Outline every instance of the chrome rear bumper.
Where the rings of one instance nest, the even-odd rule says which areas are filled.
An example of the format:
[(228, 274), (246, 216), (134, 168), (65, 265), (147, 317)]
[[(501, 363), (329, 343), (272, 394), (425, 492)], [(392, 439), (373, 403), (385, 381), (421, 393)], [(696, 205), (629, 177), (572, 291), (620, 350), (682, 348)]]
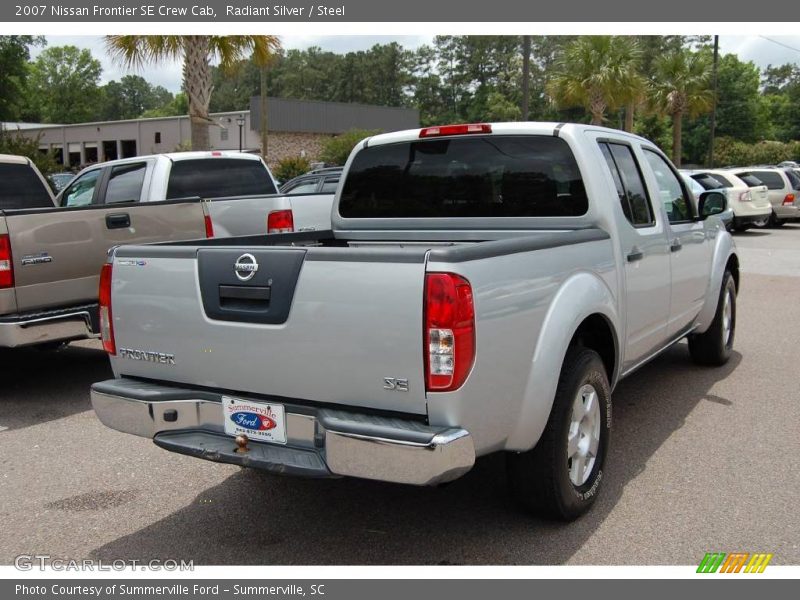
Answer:
[(120, 431), (154, 439), (156, 444), (168, 450), (219, 462), (233, 463), (285, 474), (318, 477), (348, 476), (415, 485), (433, 485), (455, 479), (467, 472), (474, 465), (475, 453), (472, 438), (468, 432), (459, 428), (433, 427), (414, 421), (339, 410), (317, 409), (285, 404), (287, 445), (249, 441), (247, 453), (237, 453), (233, 439), (224, 433), (221, 393), (191, 390), (122, 378), (94, 384), (91, 391), (91, 402), (98, 417), (106, 426)]
[(64, 310), (28, 315), (0, 318), (0, 347), (21, 347), (53, 342), (65, 342), (80, 339), (99, 337), (93, 331), (90, 307), (73, 310)]

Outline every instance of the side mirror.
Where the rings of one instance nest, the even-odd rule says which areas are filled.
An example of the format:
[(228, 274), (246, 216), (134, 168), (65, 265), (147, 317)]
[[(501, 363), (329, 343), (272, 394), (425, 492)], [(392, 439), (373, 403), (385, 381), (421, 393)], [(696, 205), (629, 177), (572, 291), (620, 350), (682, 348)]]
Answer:
[(727, 210), (728, 206), (726, 197), (723, 193), (716, 191), (706, 191), (700, 195), (698, 203), (700, 218), (700, 220), (704, 220), (713, 215), (719, 215)]

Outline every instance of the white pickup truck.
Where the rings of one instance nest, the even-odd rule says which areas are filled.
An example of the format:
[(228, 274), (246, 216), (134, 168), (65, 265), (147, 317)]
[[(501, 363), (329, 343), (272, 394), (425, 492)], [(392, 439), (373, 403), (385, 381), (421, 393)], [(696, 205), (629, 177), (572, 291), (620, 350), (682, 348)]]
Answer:
[(612, 390), (616, 384), (666, 348), (688, 336), (690, 356), (701, 364), (720, 365), (729, 359), (734, 338), (739, 267), (733, 241), (717, 216), (727, 208), (725, 195), (709, 190), (696, 199), (663, 153), (647, 139), (600, 127), (549, 122), (442, 126), (376, 136), (359, 143), (348, 160), (334, 205), (332, 232), (122, 247), (111, 255), (100, 282), (103, 340), (117, 378), (92, 385), (91, 396), (96, 415), (109, 427), (153, 439), (161, 448), (210, 460), (311, 477), (351, 476), (420, 485), (438, 484), (459, 477), (471, 468), (477, 456), (505, 452), (512, 492), (527, 507), (556, 518), (571, 519), (586, 511), (601, 491), (612, 422)]
[(200, 198), (207, 201), (209, 233), (216, 237), (223, 237), (269, 233), (330, 229), (330, 216), (333, 194), (301, 194), (290, 196), (279, 194), (275, 180), (263, 160), (257, 155), (227, 151), (181, 152), (136, 157), (100, 163), (84, 169), (56, 198), (56, 203), (63, 207), (88, 206), (120, 206), (179, 201), (183, 199)]
[(277, 195), (275, 182), (265, 163), (256, 155), (216, 151), (178, 153), (136, 157), (92, 165), (81, 172), (53, 199), (41, 175), (26, 158), (0, 155), (0, 348), (36, 345), (55, 345), (97, 335), (97, 295), (99, 274), (110, 247), (125, 244), (330, 229), (330, 212), (334, 194)]

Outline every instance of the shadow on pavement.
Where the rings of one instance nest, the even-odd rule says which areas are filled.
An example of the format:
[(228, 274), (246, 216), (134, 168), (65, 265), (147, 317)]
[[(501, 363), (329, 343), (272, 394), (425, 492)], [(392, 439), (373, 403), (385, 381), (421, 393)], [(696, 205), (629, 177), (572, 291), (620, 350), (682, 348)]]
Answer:
[(0, 396), (0, 426), (10, 429), (18, 429), (62, 418), (90, 409), (89, 388), (91, 384), (113, 376), (106, 353), (99, 349), (72, 344), (60, 350), (43, 350), (32, 348), (0, 349), (0, 364), (3, 376), (2, 389)]
[(730, 400), (708, 394), (714, 383), (728, 376), (742, 360), (736, 352), (726, 367), (715, 369), (696, 367), (690, 362), (686, 345), (679, 344), (619, 386), (614, 395), (614, 427), (605, 487), (592, 512), (572, 524), (545, 521), (519, 511), (506, 494), (504, 456), (497, 454), (480, 459), (473, 470), (461, 479), (441, 488), (418, 488), (351, 479), (316, 481), (275, 477), (252, 471), (239, 471), (222, 484), (199, 492), (193, 503), (151, 525), (93, 551), (93, 559), (191, 559), (200, 564), (560, 564), (568, 560), (605, 519), (622, 494), (626, 484), (642, 472), (651, 456), (674, 433), (698, 404), (707, 401), (730, 406)]

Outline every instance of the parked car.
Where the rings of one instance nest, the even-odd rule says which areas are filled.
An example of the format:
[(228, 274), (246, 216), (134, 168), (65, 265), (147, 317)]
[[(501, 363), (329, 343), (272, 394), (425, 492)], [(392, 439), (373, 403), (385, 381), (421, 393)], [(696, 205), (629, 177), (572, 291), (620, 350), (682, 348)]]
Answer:
[(762, 184), (758, 179), (750, 175), (742, 174), (741, 178), (729, 172), (718, 170), (700, 170), (688, 172), (690, 176), (704, 190), (718, 190), (726, 193), (729, 207), (733, 210), (733, 219), (732, 226), (735, 230), (742, 231), (752, 226), (763, 227), (767, 225), (772, 209), (769, 199), (767, 186)]
[[(740, 178), (744, 176), (751, 176), (768, 187), (768, 195), (772, 208), (768, 221), (768, 225), (774, 227), (782, 226), (788, 220), (793, 220), (800, 217), (800, 177), (790, 168), (768, 167), (741, 167), (731, 169), (730, 172)], [(748, 186), (753, 187), (749, 182)]]
[(280, 189), (281, 193), (290, 195), (318, 193), (329, 194), (335, 194), (339, 183), (342, 171), (342, 167), (332, 167), (312, 171), (303, 175), (294, 178), (281, 185)]
[(57, 193), (61, 191), (66, 185), (74, 179), (75, 175), (74, 173), (66, 172), (61, 172), (48, 175), (48, 179), (51, 183), (51, 186), (54, 192)]
[[(699, 182), (692, 178), (689, 171), (681, 170), (680, 173), (690, 192), (694, 195), (695, 199), (699, 198), (706, 190)], [(734, 212), (728, 207), (718, 215), (729, 232), (733, 231)], [(712, 188), (725, 195), (725, 192), (721, 185), (717, 184)]]
[(290, 232), (298, 228), (330, 229), (330, 204), (325, 215), (315, 213), (318, 198), (299, 196), (292, 199), (278, 194), (269, 170), (259, 157), (246, 154), (213, 152), (189, 152), (131, 158), (94, 165), (82, 171), (57, 197), (54, 208), (52, 196), (41, 189), (44, 182), (29, 162), (24, 164), (27, 176), (12, 181), (3, 193), (10, 198), (0, 205), (0, 238), (3, 250), (0, 259), (9, 268), (0, 287), (0, 348), (52, 343), (56, 344), (99, 335), (97, 294), (99, 273), (110, 248), (119, 244), (185, 240), (198, 238)]
[(333, 232), (327, 235), (297, 233), (244, 240), (213, 240), (116, 248), (103, 270), (100, 293), (104, 343), (116, 378), (92, 385), (91, 399), (98, 418), (110, 428), (150, 438), (161, 448), (209, 460), (310, 477), (350, 476), (418, 485), (438, 484), (464, 475), (478, 456), (505, 451), (512, 492), (526, 507), (569, 520), (587, 510), (602, 489), (612, 416), (611, 392), (617, 382), (687, 335), (691, 355), (698, 363), (720, 365), (728, 361), (734, 339), (739, 268), (733, 240), (716, 215), (726, 209), (726, 197), (717, 191), (702, 192), (697, 203), (666, 156), (652, 142), (620, 131), (576, 124), (510, 123), (434, 127), (379, 135), (357, 144), (348, 162), (333, 211)]

